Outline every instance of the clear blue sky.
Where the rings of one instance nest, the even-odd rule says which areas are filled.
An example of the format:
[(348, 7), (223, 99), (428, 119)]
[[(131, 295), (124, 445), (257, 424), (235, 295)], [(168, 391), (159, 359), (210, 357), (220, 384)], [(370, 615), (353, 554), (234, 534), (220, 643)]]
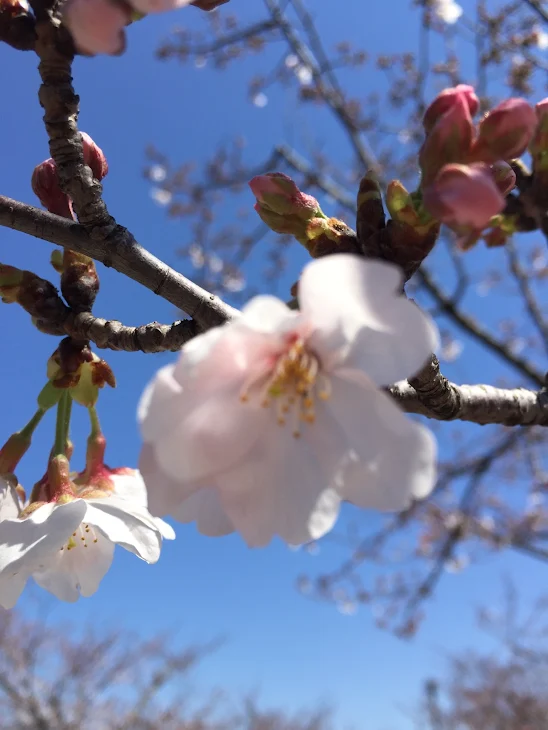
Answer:
[[(333, 606), (313, 603), (299, 596), (292, 588), (297, 575), (333, 565), (340, 555), (326, 542), (316, 557), (290, 551), (279, 542), (264, 550), (249, 551), (237, 536), (216, 540), (200, 537), (191, 526), (180, 526), (176, 543), (168, 544), (158, 565), (150, 567), (120, 550), (97, 595), (73, 605), (54, 604), (56, 619), (135, 628), (145, 635), (175, 627), (184, 642), (227, 636), (225, 647), (205, 662), (200, 674), (204, 686), (221, 685), (238, 693), (257, 688), (265, 702), (291, 708), (326, 700), (337, 707), (341, 724), (372, 730), (406, 730), (410, 727), (401, 708), (411, 708), (424, 678), (443, 666), (442, 654), (464, 645), (483, 643), (473, 627), (473, 607), (497, 600), (501, 574), (513, 574), (527, 596), (546, 578), (540, 567), (515, 556), (505, 556), (457, 576), (447, 575), (429, 609), (428, 619), (415, 641), (405, 643), (377, 630), (366, 609), (351, 617), (340, 615)], [(152, 142), (179, 162), (189, 159), (205, 160), (215, 143), (243, 131), (248, 141), (250, 159), (258, 158), (283, 136), (296, 144), (305, 141), (311, 118), (300, 128), (293, 100), (274, 95), (264, 110), (245, 103), (249, 65), (238, 65), (224, 74), (154, 60), (154, 49), (175, 23), (198, 23), (200, 13), (193, 9), (137, 22), (129, 31), (129, 48), (123, 58), (77, 59), (74, 70), (76, 88), (82, 99), (81, 125), (106, 151), (110, 168), (104, 191), (111, 212), (150, 250), (174, 266), (183, 266), (173, 252), (190, 239), (184, 223), (167, 220), (163, 209), (152, 200), (142, 174), (145, 144)], [(36, 92), (39, 82), (35, 57), (0, 46), (0, 66), (3, 72), (3, 113), (0, 119), (0, 192), (16, 199), (35, 203), (29, 182), (33, 166), (49, 155)], [(4, 380), (0, 442), (25, 422), (34, 409), (35, 397), (45, 380), (45, 361), (55, 346), (55, 339), (33, 332), (25, 314), (12, 305), (0, 307)], [(173, 357), (107, 352), (106, 357), (118, 377), (118, 389), (101, 395), (98, 407), (109, 445), (110, 465), (135, 465), (140, 447), (134, 412), (138, 397), (154, 371)], [(320, 26), (329, 29), (334, 42), (349, 36), (373, 52), (415, 46), (415, 28), (407, 0), (371, 4), (376, 10), (375, 27), (390, 27), (389, 38), (369, 31), (363, 0), (344, 0), (357, 22), (350, 28), (342, 27), (345, 16), (328, 12), (329, 0), (314, 0)], [(174, 319), (171, 306), (118, 274), (99, 266), (102, 288), (94, 313), (131, 324)], [(48, 263), (51, 245), (4, 229), (0, 231), (0, 260), (54, 278)], [(28, 487), (41, 476), (53, 434), (52, 417), (41, 427), (32, 453), (24, 462), (18, 477)], [(77, 459), (82, 457), (87, 424), (82, 412), (72, 427)], [(235, 11), (251, 15), (257, 0), (231, 0)], [(22, 598), (21, 607), (34, 607), (32, 587)], [(378, 86), (379, 80), (365, 71), (362, 83)], [(315, 134), (329, 139), (329, 126), (313, 129)], [(361, 515), (362, 525), (376, 519), (371, 515)], [(297, 263), (289, 278), (294, 281), (298, 272)], [(331, 151), (344, 156), (345, 149)]]

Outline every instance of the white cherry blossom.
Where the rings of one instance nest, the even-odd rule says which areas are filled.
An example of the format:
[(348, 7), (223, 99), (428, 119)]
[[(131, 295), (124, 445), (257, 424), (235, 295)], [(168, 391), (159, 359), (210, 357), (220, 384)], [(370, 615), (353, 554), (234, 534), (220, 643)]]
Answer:
[(162, 368), (143, 394), (138, 413), (144, 441), (139, 468), (148, 487), (151, 512), (170, 515), (184, 522), (196, 520), (199, 531), (214, 536), (238, 530), (250, 546), (267, 544), (275, 534), (294, 545), (322, 537), (336, 522), (341, 500), (380, 510), (400, 510), (413, 498), (428, 495), (435, 481), (435, 442), (427, 428), (407, 418), (381, 388), (417, 373), (437, 344), (436, 330), (429, 318), (401, 294), (401, 273), (392, 265), (343, 254), (315, 260), (305, 268), (299, 284), (300, 312), (295, 312), (272, 296), (258, 296), (245, 307), (240, 317), (193, 339), (184, 348), (177, 364)]
[(14, 606), (30, 577), (61, 600), (72, 602), (83, 596), (93, 595), (111, 565), (116, 543), (150, 564), (158, 561), (163, 535), (169, 539), (174, 536), (171, 527), (162, 521), (152, 517), (142, 502), (134, 501), (96, 489), (89, 497), (64, 500), (57, 502), (41, 503), (32, 511), (27, 507), (23, 513), (13, 508), (13, 499), (0, 501), (1, 506), (9, 504), (9, 508), (0, 510), (0, 605), (7, 609)]
[(435, 14), (443, 21), (448, 24), (453, 24), (457, 22), (463, 13), (463, 8), (454, 0), (436, 0), (434, 7)]

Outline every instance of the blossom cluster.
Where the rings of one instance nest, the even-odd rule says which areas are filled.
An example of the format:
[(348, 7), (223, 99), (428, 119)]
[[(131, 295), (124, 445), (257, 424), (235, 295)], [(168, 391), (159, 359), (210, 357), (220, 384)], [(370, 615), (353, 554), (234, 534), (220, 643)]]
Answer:
[(230, 0), (127, 0), (68, 0), (64, 10), (64, 22), (71, 32), (76, 47), (80, 53), (91, 55), (100, 54), (116, 55), (124, 51), (125, 45), (125, 27), (134, 21), (148, 14), (164, 12), (190, 5), (206, 11), (210, 11)]
[[(197, 336), (184, 346), (176, 363), (162, 368), (143, 393), (138, 412), (144, 442), (138, 469), (109, 469), (104, 462), (106, 442), (98, 424), (95, 406), (103, 380), (114, 385), (108, 366), (95, 356), (75, 358), (75, 344), (57, 348), (48, 365), (49, 382), (38, 398), (39, 411), (26, 428), (12, 436), (0, 452), (0, 606), (12, 608), (30, 578), (62, 600), (71, 601), (93, 594), (111, 564), (116, 544), (149, 563), (158, 561), (163, 539), (173, 539), (173, 529), (159, 518), (165, 514), (183, 523), (195, 521), (202, 534), (219, 536), (238, 531), (249, 546), (264, 546), (277, 536), (294, 546), (318, 539), (334, 526), (343, 501), (365, 508), (395, 512), (430, 494), (436, 480), (436, 446), (432, 434), (421, 424), (405, 416), (384, 388), (419, 371), (437, 345), (437, 331), (431, 320), (403, 295), (401, 272), (393, 265), (346, 254), (317, 259), (304, 268), (299, 285), (300, 310), (296, 311), (272, 296), (257, 296), (233, 321)], [(55, 404), (58, 409), (55, 445), (44, 476), (35, 484), (28, 501), (14, 473), (44, 412)], [(92, 426), (83, 472), (70, 473), (67, 417), (72, 400), (88, 409)]]

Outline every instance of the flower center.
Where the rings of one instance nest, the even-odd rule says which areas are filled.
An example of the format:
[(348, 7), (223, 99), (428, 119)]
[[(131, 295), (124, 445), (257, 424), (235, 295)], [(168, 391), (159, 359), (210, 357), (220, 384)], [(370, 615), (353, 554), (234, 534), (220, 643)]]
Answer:
[(97, 534), (89, 524), (83, 523), (79, 527), (77, 531), (73, 532), (72, 536), (68, 540), (67, 545), (60, 548), (61, 552), (65, 550), (69, 551), (75, 548), (79, 545), (87, 549), (88, 543), (95, 544), (98, 542)]
[[(305, 343), (300, 337), (291, 342), (288, 350), (279, 356), (267, 380), (259, 390), (262, 408), (274, 408), (278, 424), (284, 426), (289, 419), (293, 427), (293, 437), (299, 438), (302, 423), (314, 424), (316, 416), (316, 398), (323, 400), (329, 399), (331, 392), (330, 380), (321, 372), (320, 363), (317, 357), (306, 349)], [(254, 377), (251, 382), (245, 384), (240, 394), (240, 400), (244, 403), (249, 401), (251, 388), (258, 383)]]

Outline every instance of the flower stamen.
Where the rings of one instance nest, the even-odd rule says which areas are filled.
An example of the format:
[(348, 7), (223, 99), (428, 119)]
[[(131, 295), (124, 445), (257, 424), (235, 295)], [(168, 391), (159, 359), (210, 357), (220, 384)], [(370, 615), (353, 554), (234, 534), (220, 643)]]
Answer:
[(304, 341), (299, 338), (290, 343), (288, 349), (278, 357), (269, 374), (265, 379), (255, 375), (247, 380), (240, 393), (240, 401), (244, 403), (249, 402), (253, 389), (259, 394), (261, 407), (269, 409), (275, 400), (275, 414), (278, 425), (284, 426), (287, 420), (286, 416), (292, 411), (292, 431), (295, 438), (301, 437), (301, 423), (312, 425), (316, 419), (316, 397), (325, 400), (331, 396), (331, 385), (329, 379), (321, 370), (320, 363), (316, 355), (307, 350)]

